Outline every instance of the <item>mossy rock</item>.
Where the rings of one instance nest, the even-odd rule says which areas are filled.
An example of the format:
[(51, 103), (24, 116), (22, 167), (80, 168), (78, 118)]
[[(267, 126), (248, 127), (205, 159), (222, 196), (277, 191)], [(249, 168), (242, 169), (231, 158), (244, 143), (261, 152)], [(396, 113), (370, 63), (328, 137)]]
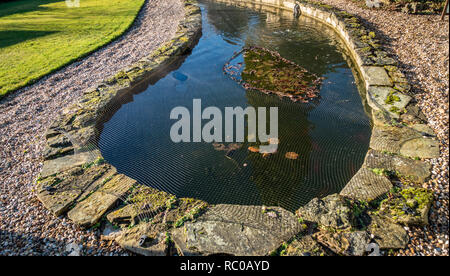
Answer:
[(431, 191), (423, 188), (416, 188), (412, 187), (410, 188), (406, 188), (394, 193), (390, 193), (389, 198), (382, 201), (379, 212), (380, 215), (400, 224), (409, 225), (415, 225), (422, 226), (428, 224), (428, 213), (433, 200), (433, 195)]

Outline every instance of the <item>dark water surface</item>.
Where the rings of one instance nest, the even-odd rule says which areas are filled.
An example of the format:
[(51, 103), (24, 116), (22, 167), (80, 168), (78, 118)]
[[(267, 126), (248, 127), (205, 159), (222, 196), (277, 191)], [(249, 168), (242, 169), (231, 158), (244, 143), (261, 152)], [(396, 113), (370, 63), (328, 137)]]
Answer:
[[(195, 197), (211, 203), (232, 203), (236, 204), (280, 206), (293, 211), (314, 197), (323, 196), (340, 191), (360, 167), (368, 147), (371, 131), (370, 122), (364, 110), (357, 84), (338, 38), (327, 28), (310, 19), (305, 18), (293, 19), (290, 14), (282, 16), (204, 1), (201, 5), (203, 17), (203, 34), (197, 45), (181, 65), (133, 97), (133, 101), (124, 104), (104, 126), (99, 143), (103, 156), (121, 172), (145, 184), (174, 194), (181, 197)], [(192, 99), (202, 99), (202, 107), (216, 106), (223, 111), (225, 107), (278, 107), (279, 119), (279, 145), (277, 153), (264, 158), (258, 153), (250, 153), (247, 149), (250, 144), (244, 143), (241, 148), (228, 157), (224, 151), (216, 151), (211, 143), (173, 143), (170, 138), (170, 127), (176, 122), (168, 117), (175, 106), (184, 106), (192, 110)], [(295, 103), (255, 91), (246, 91), (222, 72), (222, 67), (234, 53), (249, 45), (261, 46), (279, 52), (281, 56), (293, 61), (313, 73), (325, 78), (321, 87), (321, 99), (316, 105)], [(285, 158), (286, 152), (295, 152), (300, 155), (295, 161)]]

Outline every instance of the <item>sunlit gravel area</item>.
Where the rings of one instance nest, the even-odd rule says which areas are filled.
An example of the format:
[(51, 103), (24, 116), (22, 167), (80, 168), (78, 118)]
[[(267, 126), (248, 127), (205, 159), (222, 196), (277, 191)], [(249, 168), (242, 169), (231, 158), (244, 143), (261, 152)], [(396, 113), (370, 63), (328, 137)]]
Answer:
[(62, 109), (74, 103), (83, 91), (147, 55), (174, 36), (180, 19), (184, 17), (184, 9), (181, 0), (147, 0), (133, 25), (122, 37), (80, 61), (72, 64), (30, 86), (11, 94), (0, 101), (0, 185), (1, 189), (0, 202), (0, 255), (65, 255), (75, 246), (83, 245), (80, 253), (84, 255), (124, 255), (128, 254), (111, 241), (103, 240), (98, 230), (81, 230), (66, 218), (56, 218), (40, 204), (33, 191), (34, 182), (41, 169), (41, 152), (43, 152), (45, 140), (43, 136), (46, 130)]
[(448, 15), (444, 21), (440, 21), (440, 15), (413, 15), (389, 10), (369, 9), (360, 4), (364, 2), (355, 2), (348, 0), (322, 0), (318, 1), (341, 9), (360, 17), (368, 28), (375, 31), (387, 49), (399, 63), (399, 66), (408, 79), (412, 86), (411, 93), (428, 119), (429, 126), (434, 130), (440, 141), (441, 156), (437, 159), (428, 160), (433, 166), (432, 179), (423, 185), (434, 191), (435, 201), (430, 213), (430, 226), (422, 228), (411, 228), (407, 229), (411, 239), (408, 248), (399, 252), (400, 255), (449, 255), (449, 174), (448, 170), (449, 162), (449, 64), (449, 26)]

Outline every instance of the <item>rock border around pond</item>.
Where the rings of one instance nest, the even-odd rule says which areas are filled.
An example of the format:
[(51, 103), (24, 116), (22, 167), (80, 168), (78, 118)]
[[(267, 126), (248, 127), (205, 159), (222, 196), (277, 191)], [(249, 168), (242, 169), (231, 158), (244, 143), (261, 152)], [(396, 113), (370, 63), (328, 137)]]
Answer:
[[(245, 206), (220, 204), (213, 206), (198, 199), (180, 198), (143, 185), (117, 171), (103, 159), (96, 143), (100, 127), (108, 111), (115, 108), (119, 98), (124, 96), (152, 74), (159, 72), (177, 60), (184, 53), (192, 49), (201, 32), (201, 12), (194, 2), (185, 1), (185, 18), (180, 24), (175, 37), (152, 54), (95, 87), (86, 91), (77, 104), (70, 107), (52, 124), (46, 134), (47, 147), (44, 153), (44, 165), (36, 184), (37, 197), (45, 207), (58, 216), (66, 215), (77, 224), (87, 228), (103, 225), (119, 227), (112, 236), (105, 233), (105, 238), (114, 238), (122, 247), (141, 255), (201, 255), (218, 254), (253, 255), (363, 255), (369, 242), (374, 241), (383, 249), (402, 249), (408, 241), (405, 230), (399, 224), (425, 224), (432, 195), (417, 186), (430, 176), (430, 166), (422, 159), (439, 157), (439, 147), (432, 131), (426, 126), (423, 115), (408, 94), (409, 85), (392, 58), (382, 48), (374, 33), (367, 31), (356, 17), (332, 7), (315, 3), (274, 0), (255, 1), (217, 0), (230, 4), (265, 10), (280, 8), (291, 13), (297, 3), (302, 14), (328, 25), (342, 37), (365, 84), (367, 101), (372, 109), (374, 127), (368, 152), (361, 168), (339, 194), (313, 200), (293, 214), (279, 207)], [(393, 183), (404, 183), (404, 189), (395, 187)]]

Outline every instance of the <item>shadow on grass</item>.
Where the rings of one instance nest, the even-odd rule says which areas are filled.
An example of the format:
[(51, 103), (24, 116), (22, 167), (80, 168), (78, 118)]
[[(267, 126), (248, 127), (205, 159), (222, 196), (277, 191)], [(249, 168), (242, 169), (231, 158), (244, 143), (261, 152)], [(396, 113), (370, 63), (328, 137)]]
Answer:
[(9, 31), (0, 31), (0, 49), (3, 48), (17, 44), (28, 40), (56, 33), (55, 31), (30, 31), (16, 30), (13, 30)]
[(52, 3), (66, 1), (64, 0), (25, 0), (7, 1), (5, 2), (0, 0), (0, 18), (6, 16), (10, 16), (10, 15), (23, 13), (35, 11), (44, 11), (49, 9), (49, 8), (41, 6)]

